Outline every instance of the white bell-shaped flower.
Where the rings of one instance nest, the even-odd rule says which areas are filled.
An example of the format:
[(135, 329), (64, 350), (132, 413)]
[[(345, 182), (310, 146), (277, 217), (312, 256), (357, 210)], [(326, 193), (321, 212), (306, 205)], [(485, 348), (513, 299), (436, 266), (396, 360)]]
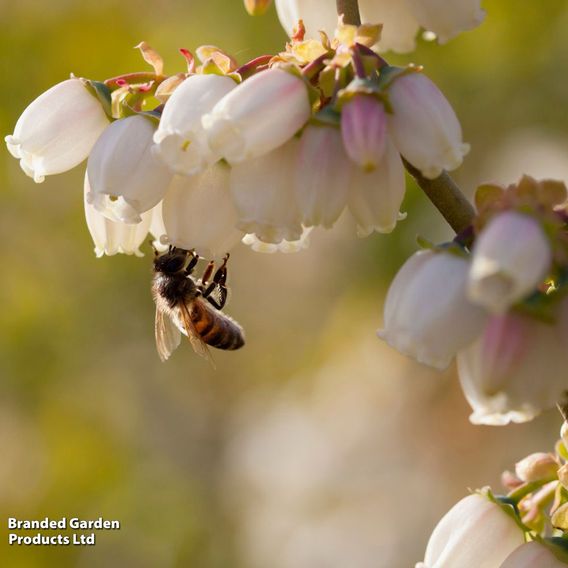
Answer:
[(507, 211), (494, 217), (477, 238), (473, 250), (473, 257), (468, 286), (468, 296), (474, 302), (484, 306), (494, 313), (503, 313), (513, 304), (531, 294), (544, 279), (550, 267), (552, 260), (551, 246), (539, 222), (533, 217), (513, 211)]
[(112, 123), (101, 135), (90, 154), (87, 166), (87, 173), (91, 190), (87, 196), (88, 202), (109, 219), (134, 224), (141, 222), (141, 214), (153, 208), (164, 197), (172, 176), (169, 168), (154, 156), (151, 150), (155, 125), (152, 119), (141, 115), (136, 115)]
[(551, 545), (548, 546), (536, 541), (532, 541), (523, 544), (513, 551), (498, 568), (565, 568), (568, 563), (568, 555), (558, 547)]
[(73, 78), (57, 84), (42, 94), (27, 107), (17, 121), (13, 135), (4, 137), (8, 148), (13, 156), (20, 159), (20, 164), (24, 172), (38, 183), (44, 181), (45, 176), (64, 172), (76, 166), (86, 159), (99, 136), (108, 125), (109, 121), (101, 105), (94, 95), (90, 92), (80, 79)]
[(486, 13), (480, 8), (481, 0), (404, 0), (408, 5), (419, 23), (423, 28), (436, 34), (439, 43), (445, 43), (462, 32), (473, 29), (483, 22)]
[(465, 155), (469, 150), (469, 145), (463, 142), (461, 126), (452, 107), (439, 89), (430, 79), (420, 72), (409, 72), (394, 79), (389, 88), (389, 99), (393, 113), (388, 115), (389, 131), (400, 153), (427, 178), (433, 179), (439, 176), (444, 169), (453, 170), (460, 166)]
[(465, 497), (453, 506), (439, 522), (430, 537), (423, 562), (416, 564), (416, 568), (498, 568), (511, 552), (524, 543), (524, 534), (513, 518), (502, 509), (500, 505), (492, 501), (488, 497), (476, 493)]
[(400, 213), (400, 208), (405, 192), (405, 185), (404, 168), (400, 156), (392, 143), (388, 139), (382, 160), (376, 169), (370, 172), (365, 172), (360, 168), (354, 167), (349, 189), (348, 202), (349, 209), (357, 224), (357, 232), (360, 237), (366, 237), (374, 231), (381, 233), (390, 233), (395, 227), (397, 222), (406, 216)]
[(420, 26), (406, 0), (360, 0), (359, 3), (362, 22), (383, 24), (380, 41), (377, 45), (378, 51), (386, 51), (391, 50), (400, 53), (405, 53), (414, 50), (416, 45), (415, 38)]
[(163, 201), (162, 215), (168, 243), (187, 250), (195, 249), (197, 253), (209, 258), (222, 256), (236, 244), (243, 235), (236, 229), (237, 213), (230, 194), (230, 166), (220, 162), (211, 166), (202, 173), (187, 177), (183, 176), (175, 176)]
[(202, 116), (211, 110), (218, 101), (236, 86), (236, 82), (229, 77), (209, 74), (207, 75), (193, 75), (184, 80), (168, 100), (165, 105), (158, 128), (154, 135), (154, 141), (156, 145), (153, 150), (175, 173), (183, 175), (197, 174), (216, 159), (209, 148), (202, 124)]
[(275, 5), (278, 17), (282, 26), (285, 30), (287, 34), (291, 37), (301, 18), (303, 20), (306, 31), (306, 39), (319, 39), (319, 31), (323, 29), (332, 39), (338, 20), (335, 3), (319, 0), (275, 0)]
[(300, 77), (278, 68), (272, 68), (261, 72), (244, 81), (218, 102), (209, 114), (204, 115), (203, 122), (208, 138), (209, 146), (216, 155), (226, 159), (233, 164), (264, 155), (285, 143), (306, 123), (312, 112), (306, 85)]
[(297, 240), (293, 241), (283, 240), (279, 243), (268, 243), (261, 241), (255, 234), (247, 234), (243, 237), (242, 242), (244, 244), (251, 247), (252, 251), (271, 254), (279, 252), (286, 254), (299, 252), (308, 248), (310, 241), (310, 234), (313, 228), (312, 226), (308, 228), (304, 228), (301, 237)]
[(465, 395), (473, 410), (470, 420), (473, 424), (503, 425), (512, 422), (525, 422), (531, 420), (544, 409), (554, 406), (566, 389), (565, 375), (560, 371), (565, 367), (566, 357), (560, 339), (559, 326), (541, 322), (527, 316), (510, 312), (503, 315), (497, 315), (490, 318), (481, 336), (469, 347), (460, 352), (457, 359), (460, 382)]
[(322, 225), (327, 228), (331, 228), (345, 207), (347, 202), (348, 193), (353, 167), (344, 150), (340, 129), (331, 126), (316, 124), (309, 124), (303, 132), (299, 143), (298, 164), (295, 170), (295, 182), (296, 196), (302, 217), (302, 222), (304, 226)]
[(379, 331), (378, 335), (401, 353), (415, 358), (418, 362), (426, 364), (441, 370), (446, 368), (459, 350), (471, 344), (483, 329), (486, 316), (482, 309), (470, 303), (466, 297), (466, 286), (469, 263), (466, 259), (451, 253), (424, 250), (416, 253), (407, 260), (394, 279), (387, 294), (384, 311), (384, 329)]
[(237, 227), (246, 233), (255, 234), (260, 241), (277, 244), (284, 240), (289, 241), (298, 241), (302, 235), (301, 215), (296, 200), (296, 195), (290, 177), (294, 174), (297, 162), (298, 140), (292, 139), (287, 143), (266, 155), (234, 166), (231, 172), (231, 191), (238, 213)]
[(147, 236), (153, 214), (152, 210), (141, 214), (141, 222), (137, 224), (128, 224), (118, 221), (113, 221), (107, 218), (99, 212), (88, 202), (86, 197), (90, 190), (88, 176), (85, 174), (84, 185), (84, 203), (86, 222), (95, 246), (95, 253), (97, 257), (110, 256), (122, 253), (130, 255), (143, 256), (140, 248)]

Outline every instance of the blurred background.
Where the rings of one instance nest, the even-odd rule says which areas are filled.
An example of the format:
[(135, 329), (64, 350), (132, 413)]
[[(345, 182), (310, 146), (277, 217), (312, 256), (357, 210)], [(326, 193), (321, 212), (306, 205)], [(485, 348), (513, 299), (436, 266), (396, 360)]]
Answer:
[[(358, 240), (348, 218), (329, 231), (314, 231), (310, 249), (294, 255), (262, 255), (241, 246), (233, 252), (230, 280), (233, 295), (228, 310), (246, 329), (248, 345), (237, 353), (215, 353), (216, 371), (184, 344), (166, 365), (158, 361), (153, 338), (154, 307), (150, 294), (151, 256), (96, 258), (83, 218), (82, 167), (35, 186), (3, 148), (0, 152), (0, 231), (1, 253), (0, 312), (0, 565), (13, 567), (78, 566), (245, 568), (409, 568), (422, 558), (428, 536), (441, 515), (470, 488), (491, 484), (498, 492), (500, 473), (529, 452), (552, 448), (561, 422), (552, 410), (530, 424), (497, 428), (473, 426), (453, 367), (442, 375), (425, 369), (388, 348), (376, 338), (386, 287), (401, 264), (414, 250), (418, 233), (435, 242), (452, 237), (443, 220), (410, 182), (404, 207), (409, 216), (392, 235)], [(568, 180), (568, 8), (565, 1), (529, 2), (486, 0), (487, 20), (482, 26), (442, 47), (423, 42), (413, 55), (389, 57), (390, 61), (422, 63), (456, 108), (472, 151), (455, 177), (469, 195), (481, 181), (513, 182), (523, 173)], [(33, 98), (71, 73), (97, 80), (146, 67), (133, 46), (145, 39), (165, 57), (167, 73), (185, 70), (177, 48), (219, 44), (243, 62), (259, 54), (278, 51), (285, 40), (273, 8), (263, 18), (248, 17), (239, 1), (145, 0), (78, 2), (70, 0), (0, 0), (0, 59), (3, 82), (0, 133), (10, 134), (20, 113)], [(122, 530), (97, 533), (97, 547), (8, 547), (7, 517), (26, 519), (73, 517), (118, 519)]]

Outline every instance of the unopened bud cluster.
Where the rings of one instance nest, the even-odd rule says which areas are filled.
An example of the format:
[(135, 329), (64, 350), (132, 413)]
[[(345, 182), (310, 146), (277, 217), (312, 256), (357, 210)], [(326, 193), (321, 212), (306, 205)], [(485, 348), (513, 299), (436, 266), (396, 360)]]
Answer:
[[(463, 568), (475, 568), (482, 566), (489, 568), (559, 568), (568, 565), (568, 547), (566, 537), (568, 533), (568, 487), (563, 473), (568, 465), (568, 452), (564, 438), (556, 444), (555, 453), (536, 453), (528, 456), (516, 464), (515, 473), (505, 472), (502, 477), (502, 481), (508, 492), (506, 496), (495, 496), (488, 487), (463, 498), (441, 519), (430, 537), (423, 562), (416, 564), (416, 568), (440, 568), (448, 566)], [(566, 432), (566, 422), (562, 429)]]
[(525, 175), (519, 183), (506, 188), (490, 185), (480, 186), (476, 196), (478, 213), (470, 234), (461, 235), (452, 243), (416, 252), (404, 265), (393, 281), (387, 296), (384, 315), (384, 327), (378, 334), (395, 348), (425, 364), (441, 369), (446, 368), (456, 354), (461, 385), (473, 411), (470, 421), (483, 424), (503, 424), (530, 420), (543, 409), (554, 406), (568, 388), (565, 370), (568, 363), (568, 299), (567, 295), (568, 253), (567, 213), (565, 207), (566, 189), (562, 183), (551, 181), (538, 182)]
[(160, 56), (145, 44), (140, 45), (144, 57), (154, 68), (154, 73), (131, 73), (99, 83), (74, 77), (55, 86), (31, 103), (16, 124), (14, 134), (5, 138), (11, 153), (18, 158), (24, 171), (40, 183), (46, 175), (64, 172), (88, 158), (84, 187), (87, 222), (99, 254), (136, 253), (150, 230), (159, 243), (194, 249), (207, 256), (220, 255), (242, 238), (256, 250), (301, 250), (312, 226), (332, 227), (344, 210), (350, 210), (361, 236), (395, 229), (406, 187), (401, 155), (428, 179), (459, 166), (467, 149), (456, 114), (440, 91), (417, 67), (391, 68), (370, 48), (379, 38), (380, 26), (347, 26), (340, 23), (333, 41), (323, 34), (319, 40), (305, 40), (302, 24), (285, 51), (274, 56), (261, 56), (239, 67), (233, 58), (218, 48), (204, 45), (196, 50), (196, 58), (185, 49), (188, 71), (166, 78)]

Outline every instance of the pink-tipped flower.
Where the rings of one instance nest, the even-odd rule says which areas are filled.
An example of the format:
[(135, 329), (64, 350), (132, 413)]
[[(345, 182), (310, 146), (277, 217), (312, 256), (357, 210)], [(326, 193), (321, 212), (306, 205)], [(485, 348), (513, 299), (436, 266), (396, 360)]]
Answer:
[(382, 161), (386, 145), (386, 115), (383, 104), (372, 95), (362, 94), (356, 94), (343, 106), (341, 116), (341, 132), (345, 149), (350, 159), (367, 172), (377, 169)]
[(227, 159), (231, 164), (238, 163), (264, 155), (285, 143), (305, 124), (312, 112), (306, 85), (300, 77), (278, 68), (272, 68), (261, 72), (246, 80), (219, 101), (208, 115), (203, 116), (203, 125), (206, 131), (210, 148), (218, 157)]
[(566, 388), (565, 376), (559, 369), (564, 369), (566, 357), (560, 341), (558, 326), (544, 323), (523, 315), (510, 312), (491, 317), (479, 339), (469, 347), (460, 352), (457, 359), (459, 376), (464, 393), (473, 410), (470, 421), (475, 424), (502, 425), (512, 422), (525, 422), (531, 420), (544, 409), (554, 406)]
[(545, 544), (536, 541), (532, 541), (523, 544), (513, 551), (498, 568), (564, 568), (568, 563), (568, 556), (564, 550), (553, 544)]
[(511, 552), (524, 543), (524, 534), (513, 518), (503, 510), (501, 506), (484, 495), (475, 493), (466, 497), (453, 506), (439, 522), (429, 539), (424, 561), (416, 564), (416, 568), (498, 568)]
[(436, 34), (439, 43), (445, 43), (463, 31), (471, 30), (481, 24), (485, 16), (485, 12), (480, 8), (481, 0), (402, 0), (407, 3), (420, 25), (425, 29)]
[(237, 227), (244, 232), (255, 234), (261, 242), (277, 244), (284, 240), (289, 241), (298, 241), (302, 235), (301, 215), (296, 201), (294, 188), (289, 175), (296, 170), (298, 140), (292, 139), (286, 144), (266, 155), (234, 166), (231, 172), (231, 191), (238, 214)]
[(101, 135), (90, 154), (87, 166), (87, 173), (91, 190), (87, 195), (88, 202), (109, 219), (134, 224), (141, 222), (141, 214), (151, 209), (160, 202), (166, 192), (172, 176), (168, 167), (155, 157), (151, 151), (155, 126), (152, 119), (139, 115), (135, 115), (112, 123)]
[(351, 179), (348, 198), (348, 207), (357, 224), (357, 235), (364, 238), (375, 231), (382, 233), (390, 233), (395, 227), (398, 221), (404, 219), (406, 215), (399, 212), (405, 193), (405, 184), (404, 169), (400, 156), (391, 142), (387, 139), (387, 145), (382, 160), (377, 169), (371, 172), (366, 172), (357, 167), (353, 167), (353, 175)]
[(379, 332), (379, 336), (400, 352), (415, 358), (418, 362), (426, 364), (441, 370), (447, 367), (457, 352), (471, 343), (482, 331), (485, 320), (485, 312), (467, 300), (465, 290), (469, 265), (467, 260), (455, 254), (428, 250), (415, 253), (403, 266), (394, 279), (387, 294), (384, 311), (384, 329)]
[(94, 95), (90, 92), (80, 79), (72, 78), (55, 85), (34, 100), (24, 111), (18, 120), (13, 134), (5, 138), (8, 149), (13, 156), (20, 159), (20, 164), (24, 172), (38, 183), (44, 181), (45, 176), (64, 172), (76, 166), (86, 159), (97, 139), (108, 125), (109, 121), (101, 105)]
[(534, 292), (539, 284), (543, 281), (552, 262), (551, 246), (539, 222), (533, 217), (513, 211), (507, 211), (496, 216), (481, 233), (476, 240), (473, 251), (473, 258), (468, 287), (468, 298), (495, 313), (503, 313), (513, 304)]
[(210, 74), (208, 75), (193, 75), (187, 78), (173, 93), (166, 103), (161, 117), (159, 126), (154, 135), (154, 143), (153, 152), (176, 173), (182, 175), (188, 175), (200, 172), (211, 163), (215, 161), (215, 157), (209, 148), (204, 130), (202, 126), (202, 118), (205, 113), (210, 111), (218, 101), (235, 87), (236, 83), (229, 77)]
[(345, 152), (339, 129), (332, 126), (309, 124), (304, 130), (299, 144), (298, 163), (295, 172), (295, 181), (296, 197), (302, 216), (302, 224), (308, 227), (318, 225), (330, 228), (338, 218), (345, 207), (353, 168)]
[(463, 142), (461, 126), (452, 107), (439, 89), (430, 79), (420, 72), (409, 72), (394, 79), (389, 88), (389, 99), (393, 113), (388, 115), (389, 131), (400, 153), (427, 178), (433, 179), (439, 176), (443, 170), (453, 170), (460, 166), (470, 146)]
[(121, 253), (129, 255), (143, 256), (140, 248), (148, 234), (154, 211), (148, 211), (142, 214), (140, 224), (128, 224), (118, 221), (113, 221), (107, 218), (98, 211), (87, 201), (86, 197), (90, 191), (90, 188), (87, 175), (85, 175), (84, 184), (84, 203), (86, 222), (95, 246), (95, 253), (97, 257), (110, 256)]
[(163, 201), (162, 215), (168, 243), (187, 250), (194, 249), (200, 254), (209, 258), (222, 256), (240, 240), (242, 233), (236, 229), (237, 215), (230, 193), (230, 167), (220, 162), (211, 166), (201, 174), (187, 177), (183, 176), (175, 176)]

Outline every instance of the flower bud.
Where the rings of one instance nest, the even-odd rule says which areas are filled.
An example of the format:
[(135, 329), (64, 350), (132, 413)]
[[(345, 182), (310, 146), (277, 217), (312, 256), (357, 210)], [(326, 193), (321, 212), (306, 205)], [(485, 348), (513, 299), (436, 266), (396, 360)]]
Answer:
[(436, 34), (440, 43), (445, 43), (463, 31), (471, 30), (481, 24), (485, 16), (485, 12), (480, 8), (480, 0), (453, 0), (449, 2), (445, 0), (405, 0), (419, 23), (423, 28)]
[(500, 566), (500, 568), (561, 568), (565, 567), (568, 561), (568, 557), (558, 547), (553, 548), (558, 549), (557, 555), (552, 550), (554, 545), (546, 545), (536, 541), (532, 541), (523, 544), (514, 550), (505, 560)]
[(559, 466), (553, 454), (538, 452), (530, 455), (518, 462), (515, 467), (515, 471), (518, 478), (525, 482), (531, 482), (547, 480), (551, 480), (555, 478)]
[(538, 285), (543, 281), (552, 262), (552, 256), (550, 244), (538, 221), (530, 216), (512, 211), (508, 211), (495, 216), (483, 230), (476, 240), (473, 251), (473, 257), (468, 286), (468, 296), (470, 300), (485, 307), (495, 313), (503, 313), (513, 304), (535, 291)]
[(353, 176), (350, 183), (348, 202), (349, 209), (357, 224), (357, 231), (359, 237), (366, 237), (374, 231), (381, 233), (389, 233), (395, 228), (397, 221), (404, 219), (406, 214), (400, 214), (400, 208), (405, 192), (405, 183), (404, 170), (400, 156), (390, 141), (388, 140), (382, 160), (377, 169), (372, 172), (365, 172), (359, 168), (353, 168)]
[(126, 223), (141, 223), (141, 214), (153, 208), (164, 197), (172, 176), (169, 170), (161, 161), (154, 157), (151, 151), (152, 139), (155, 129), (153, 121), (141, 115), (136, 115), (112, 123), (101, 135), (90, 154), (87, 166), (87, 173), (91, 189), (87, 196), (88, 202), (109, 219)]
[(311, 108), (306, 85), (300, 77), (281, 69), (273, 68), (261, 72), (244, 81), (218, 102), (210, 113), (203, 116), (203, 125), (206, 130), (210, 147), (217, 156), (225, 158), (232, 164), (264, 155), (285, 143), (305, 124), (311, 113)]
[(440, 521), (430, 537), (427, 547), (424, 562), (416, 564), (416, 568), (460, 568), (499, 567), (509, 554), (524, 542), (523, 532), (512, 517), (507, 514), (498, 504), (481, 494), (473, 494), (464, 498), (452, 507)]
[(296, 196), (302, 215), (302, 223), (306, 226), (322, 225), (327, 228), (331, 228), (345, 207), (353, 168), (344, 150), (340, 132), (338, 128), (316, 124), (309, 124), (304, 131), (299, 143), (298, 164), (295, 173), (295, 182)]
[(295, 171), (298, 140), (292, 139), (286, 144), (266, 155), (234, 166), (231, 172), (231, 191), (238, 213), (237, 227), (247, 233), (253, 233), (263, 242), (277, 244), (284, 240), (297, 242), (302, 236), (301, 216), (296, 202), (294, 188), (289, 179), (290, 173)]
[(213, 162), (215, 158), (208, 146), (206, 137), (202, 124), (202, 116), (213, 108), (216, 103), (237, 85), (230, 77), (208, 74), (210, 75), (193, 75), (187, 78), (173, 93), (166, 103), (161, 117), (159, 126), (153, 137), (155, 144), (152, 151), (177, 174), (188, 175), (202, 171), (206, 166)]
[(460, 166), (464, 156), (469, 151), (469, 146), (463, 143), (461, 127), (453, 109), (438, 87), (427, 77), (419, 72), (409, 72), (394, 79), (388, 91), (393, 113), (388, 115), (389, 131), (400, 153), (427, 178), (433, 179), (439, 176), (444, 169), (453, 170)]
[(187, 250), (194, 249), (200, 254), (208, 258), (217, 257), (224, 254), (238, 242), (242, 235), (235, 227), (237, 220), (237, 214), (230, 193), (230, 167), (220, 162), (211, 166), (201, 174), (187, 177), (175, 176), (163, 201), (162, 215), (167, 237), (168, 243)]
[(473, 410), (470, 421), (475, 424), (502, 425), (511, 422), (525, 422), (531, 420), (544, 409), (554, 406), (566, 387), (564, 374), (558, 370), (565, 367), (565, 356), (556, 327), (513, 312), (505, 314), (491, 317), (479, 339), (469, 347), (460, 352), (457, 359), (459, 378), (466, 397)]
[(375, 170), (381, 162), (385, 151), (386, 141), (386, 114), (382, 103), (371, 95), (356, 94), (342, 107), (341, 122), (341, 132), (345, 149), (350, 159), (361, 167), (364, 171), (369, 172)]
[(13, 156), (20, 159), (20, 164), (24, 172), (38, 183), (43, 182), (45, 176), (64, 172), (76, 166), (86, 158), (98, 138), (109, 123), (108, 119), (101, 105), (80, 79), (72, 78), (55, 85), (34, 100), (24, 111), (16, 123), (13, 135), (4, 137), (8, 148)]
[(264, 14), (267, 10), (271, 4), (271, 0), (244, 0), (245, 8), (250, 15), (255, 16)]
[(403, 266), (394, 279), (387, 294), (384, 311), (384, 329), (378, 332), (379, 336), (400, 352), (414, 358), (418, 361), (441, 370), (447, 367), (458, 350), (467, 346), (478, 336), (484, 325), (485, 317), (483, 310), (469, 303), (465, 295), (465, 287), (469, 265), (467, 260), (454, 254), (427, 250), (415, 253)]
[(95, 253), (97, 257), (110, 256), (122, 253), (130, 255), (143, 256), (139, 248), (143, 243), (148, 233), (152, 216), (152, 211), (141, 214), (141, 222), (137, 224), (128, 224), (118, 221), (112, 221), (100, 213), (87, 201), (86, 197), (90, 190), (88, 178), (85, 174), (84, 187), (84, 203), (86, 222), (95, 246)]

